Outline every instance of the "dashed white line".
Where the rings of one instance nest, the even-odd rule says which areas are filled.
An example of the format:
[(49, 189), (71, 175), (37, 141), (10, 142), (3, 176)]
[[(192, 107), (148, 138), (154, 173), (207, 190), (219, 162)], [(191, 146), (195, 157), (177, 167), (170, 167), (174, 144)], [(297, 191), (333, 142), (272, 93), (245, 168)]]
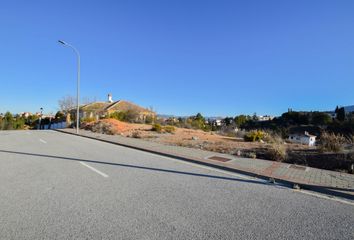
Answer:
[(110, 177), (106, 174), (102, 172), (87, 164), (83, 162), (79, 161), (79, 163), (93, 171), (106, 178)]
[(45, 144), (47, 143), (45, 140), (41, 139), (39, 139), (39, 141)]

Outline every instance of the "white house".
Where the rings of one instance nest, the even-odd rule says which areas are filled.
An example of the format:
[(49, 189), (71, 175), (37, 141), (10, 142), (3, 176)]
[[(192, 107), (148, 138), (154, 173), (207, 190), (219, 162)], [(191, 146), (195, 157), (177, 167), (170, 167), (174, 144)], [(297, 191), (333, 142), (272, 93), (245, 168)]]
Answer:
[(314, 135), (309, 134), (306, 130), (304, 133), (300, 133), (292, 134), (289, 135), (288, 141), (294, 143), (302, 144), (310, 146), (314, 146), (316, 141), (316, 136)]
[(273, 116), (265, 115), (264, 116), (260, 115), (262, 116), (257, 116), (258, 121), (270, 121), (274, 119), (274, 117)]

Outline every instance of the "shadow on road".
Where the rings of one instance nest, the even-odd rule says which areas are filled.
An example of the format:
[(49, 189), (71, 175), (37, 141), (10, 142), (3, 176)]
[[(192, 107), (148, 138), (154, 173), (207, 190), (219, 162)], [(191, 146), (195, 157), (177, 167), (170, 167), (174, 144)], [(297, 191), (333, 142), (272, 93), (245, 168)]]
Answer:
[(40, 154), (21, 152), (14, 151), (0, 150), (0, 153), (16, 154), (30, 156), (35, 156), (45, 158), (49, 158), (60, 159), (70, 161), (79, 161), (89, 163), (102, 164), (121, 167), (138, 169), (151, 171), (155, 171), (169, 173), (185, 175), (201, 177), (208, 178), (218, 179), (232, 181), (236, 181), (241, 182), (258, 184), (265, 185), (270, 185), (266, 182), (263, 182), (255, 180), (248, 180), (239, 178), (227, 177), (218, 176), (205, 174), (201, 174), (189, 172), (185, 172), (173, 170), (156, 168), (140, 166), (127, 164), (116, 163), (100, 161), (83, 159), (67, 157), (57, 156), (52, 155)]

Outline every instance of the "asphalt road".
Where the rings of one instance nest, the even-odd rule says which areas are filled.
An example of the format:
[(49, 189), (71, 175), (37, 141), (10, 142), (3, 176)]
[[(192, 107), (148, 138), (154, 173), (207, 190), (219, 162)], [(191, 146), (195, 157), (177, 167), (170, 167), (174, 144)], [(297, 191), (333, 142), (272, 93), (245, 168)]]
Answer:
[(51, 131), (0, 131), (0, 239), (237, 239), (354, 239), (354, 205), (317, 197), (278, 186), (270, 185), (262, 181), (197, 165), (93, 140)]

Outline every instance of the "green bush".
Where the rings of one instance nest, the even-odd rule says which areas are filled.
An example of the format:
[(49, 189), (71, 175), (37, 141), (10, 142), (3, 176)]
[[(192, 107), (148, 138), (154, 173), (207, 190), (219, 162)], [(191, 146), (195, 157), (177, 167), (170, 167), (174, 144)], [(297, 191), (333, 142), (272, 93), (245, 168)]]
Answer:
[(13, 126), (14, 124), (14, 120), (13, 116), (10, 112), (6, 112), (2, 120), (1, 130), (12, 130), (14, 126)]
[(150, 115), (148, 115), (147, 117), (146, 115), (145, 122), (147, 124), (152, 124), (154, 121), (154, 117)]
[(81, 121), (81, 122), (86, 123), (88, 123), (96, 121), (96, 119), (92, 117), (93, 118), (87, 117), (86, 118), (82, 118)]
[(110, 114), (109, 117), (110, 118), (111, 118), (121, 121), (125, 121), (126, 115), (126, 113), (122, 111), (120, 112), (115, 112)]
[(262, 140), (265, 136), (265, 133), (263, 131), (259, 130), (251, 130), (251, 131), (245, 134), (244, 139), (245, 141), (252, 142), (258, 141)]
[(174, 133), (176, 130), (177, 129), (173, 126), (167, 125), (169, 126), (166, 126), (163, 128), (165, 132), (170, 133)]
[(151, 130), (154, 131), (158, 132), (159, 133), (163, 132), (162, 131), (162, 127), (161, 124), (157, 124), (159, 123), (153, 125)]
[(55, 116), (55, 120), (56, 119), (64, 120), (65, 118), (65, 114), (63, 112), (59, 111), (58, 111)]

